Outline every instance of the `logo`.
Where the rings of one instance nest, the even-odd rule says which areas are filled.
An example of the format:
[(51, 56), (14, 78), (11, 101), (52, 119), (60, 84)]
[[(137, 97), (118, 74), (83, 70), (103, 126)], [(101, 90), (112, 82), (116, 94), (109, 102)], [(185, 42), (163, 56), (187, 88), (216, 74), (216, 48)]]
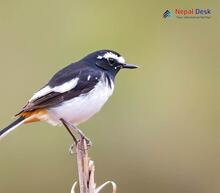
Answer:
[(172, 15), (171, 11), (167, 10), (163, 13), (163, 18), (168, 18), (172, 16)]
[(212, 10), (208, 8), (206, 9), (197, 8), (193, 8), (185, 9), (177, 8), (172, 10), (166, 10), (163, 14), (163, 18), (170, 18), (170, 17), (178, 19), (195, 19), (193, 18), (200, 19), (210, 19), (212, 15)]

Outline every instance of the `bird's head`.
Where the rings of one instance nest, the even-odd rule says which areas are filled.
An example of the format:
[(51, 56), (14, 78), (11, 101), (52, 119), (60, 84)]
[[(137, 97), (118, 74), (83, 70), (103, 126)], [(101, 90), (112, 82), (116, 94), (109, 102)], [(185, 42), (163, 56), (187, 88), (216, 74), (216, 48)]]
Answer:
[(100, 50), (92, 53), (85, 57), (83, 60), (85, 60), (92, 65), (94, 65), (99, 68), (103, 70), (111, 73), (115, 75), (116, 75), (119, 70), (122, 69), (132, 69), (137, 68), (137, 66), (132, 64), (128, 64), (126, 63), (124, 58), (118, 53), (114, 51), (110, 50)]

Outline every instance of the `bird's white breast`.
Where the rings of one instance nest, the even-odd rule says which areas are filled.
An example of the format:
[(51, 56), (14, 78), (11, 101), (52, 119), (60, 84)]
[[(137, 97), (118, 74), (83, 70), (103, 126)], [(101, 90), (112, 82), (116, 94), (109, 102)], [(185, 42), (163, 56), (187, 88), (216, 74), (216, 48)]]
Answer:
[(76, 125), (83, 122), (87, 120), (101, 109), (101, 108), (112, 94), (114, 89), (114, 86), (112, 81), (111, 84), (111, 89), (107, 83), (107, 81), (103, 79), (102, 81), (99, 81), (95, 87), (89, 92), (64, 102), (59, 105), (60, 106), (54, 107), (49, 109), (49, 116), (47, 120), (50, 123), (54, 125), (60, 124), (60, 120), (58, 119), (62, 118), (67, 121), (75, 125)]

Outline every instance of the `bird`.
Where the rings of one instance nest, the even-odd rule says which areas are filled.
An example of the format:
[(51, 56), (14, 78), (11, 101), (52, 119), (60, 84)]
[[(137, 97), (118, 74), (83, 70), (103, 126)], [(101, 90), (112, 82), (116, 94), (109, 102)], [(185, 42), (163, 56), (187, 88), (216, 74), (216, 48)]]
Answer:
[(99, 112), (108, 99), (113, 94), (116, 76), (121, 69), (134, 69), (138, 67), (135, 65), (126, 63), (124, 58), (120, 54), (112, 50), (104, 49), (102, 50), (94, 51), (81, 59), (65, 67), (59, 71), (39, 90), (30, 98), (25, 106), (15, 115), (17, 119), (9, 125), (1, 130), (0, 131), (0, 138), (2, 138), (19, 126), (23, 124), (32, 123), (40, 121), (46, 122), (54, 126), (63, 125), (69, 130), (70, 134), (74, 137), (70, 128), (71, 127), (83, 137), (87, 137), (76, 126), (86, 121), (98, 112)]

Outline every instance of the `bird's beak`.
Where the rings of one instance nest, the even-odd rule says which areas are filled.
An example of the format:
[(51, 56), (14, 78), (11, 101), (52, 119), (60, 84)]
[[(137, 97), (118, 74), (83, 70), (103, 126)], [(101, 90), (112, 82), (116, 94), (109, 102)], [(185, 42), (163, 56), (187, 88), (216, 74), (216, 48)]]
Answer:
[(133, 64), (124, 64), (122, 68), (133, 69), (137, 68), (139, 67)]

